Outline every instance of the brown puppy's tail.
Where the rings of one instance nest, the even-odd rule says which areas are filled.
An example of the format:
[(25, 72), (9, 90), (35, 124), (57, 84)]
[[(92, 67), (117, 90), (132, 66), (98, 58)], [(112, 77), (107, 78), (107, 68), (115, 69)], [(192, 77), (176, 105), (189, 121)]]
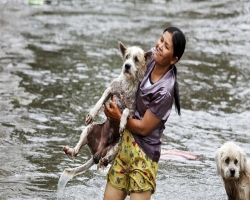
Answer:
[(58, 199), (62, 198), (63, 194), (63, 191), (68, 181), (72, 179), (75, 176), (83, 173), (87, 170), (92, 166), (95, 164), (93, 158), (91, 158), (88, 162), (83, 165), (80, 166), (75, 168), (69, 168), (65, 169), (59, 179), (57, 187), (57, 199)]

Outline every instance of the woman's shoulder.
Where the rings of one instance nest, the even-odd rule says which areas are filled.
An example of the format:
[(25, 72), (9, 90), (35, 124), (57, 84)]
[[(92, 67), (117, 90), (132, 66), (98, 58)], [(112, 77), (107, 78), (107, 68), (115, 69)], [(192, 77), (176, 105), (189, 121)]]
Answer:
[(153, 46), (150, 50), (154, 53), (156, 48), (154, 47)]
[(154, 63), (154, 59), (155, 47), (152, 47), (149, 51), (153, 52), (152, 53), (151, 57), (147, 62), (147, 68), (148, 70), (152, 68), (153, 67), (155, 62)]
[(153, 47), (149, 50), (152, 52), (151, 59), (153, 59), (155, 51), (157, 50), (155, 49), (157, 48)]

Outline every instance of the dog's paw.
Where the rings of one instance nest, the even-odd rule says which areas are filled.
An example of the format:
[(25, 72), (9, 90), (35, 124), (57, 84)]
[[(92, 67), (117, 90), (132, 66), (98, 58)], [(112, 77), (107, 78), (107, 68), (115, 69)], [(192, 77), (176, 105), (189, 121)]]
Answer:
[(90, 113), (86, 116), (85, 123), (88, 125), (93, 122), (93, 118), (94, 118)]
[(97, 164), (98, 169), (101, 168), (102, 168), (106, 167), (109, 163), (110, 162), (109, 159), (104, 157), (105, 158), (101, 158), (99, 161), (98, 166)]
[(119, 130), (120, 135), (122, 135), (124, 133), (125, 129), (125, 127), (120, 127)]
[(68, 146), (64, 146), (63, 149), (63, 150), (67, 156), (72, 157), (73, 157), (73, 158), (77, 156), (77, 153), (74, 148), (69, 148)]

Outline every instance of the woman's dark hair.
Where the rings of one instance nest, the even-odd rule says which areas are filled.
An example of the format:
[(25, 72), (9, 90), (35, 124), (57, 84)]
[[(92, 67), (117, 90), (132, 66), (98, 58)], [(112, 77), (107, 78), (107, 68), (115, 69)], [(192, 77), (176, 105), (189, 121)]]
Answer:
[[(182, 31), (176, 27), (167, 27), (169, 28), (165, 29), (163, 33), (167, 31), (168, 32), (172, 35), (172, 40), (174, 53), (173, 54), (174, 57), (178, 57), (178, 61), (177, 62), (179, 61), (183, 54), (185, 49), (186, 41), (185, 37)], [(177, 69), (175, 65), (173, 65), (173, 69), (175, 77), (174, 94), (175, 106), (176, 112), (177, 110), (178, 115), (181, 115), (180, 109), (181, 111), (180, 102), (179, 91), (177, 79)]]
[(169, 28), (165, 29), (163, 33), (167, 31), (168, 32), (172, 35), (172, 39), (174, 54), (173, 53), (174, 58), (175, 56), (178, 57), (178, 61), (177, 62), (179, 61), (183, 54), (185, 49), (186, 41), (185, 37), (182, 31), (176, 27), (167, 27)]

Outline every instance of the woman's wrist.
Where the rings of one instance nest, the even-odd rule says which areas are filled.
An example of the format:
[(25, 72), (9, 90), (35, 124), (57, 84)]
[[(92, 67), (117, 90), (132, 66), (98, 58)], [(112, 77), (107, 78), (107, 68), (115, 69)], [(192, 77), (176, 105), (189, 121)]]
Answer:
[(117, 121), (121, 121), (122, 115), (122, 113), (118, 113), (117, 120)]

